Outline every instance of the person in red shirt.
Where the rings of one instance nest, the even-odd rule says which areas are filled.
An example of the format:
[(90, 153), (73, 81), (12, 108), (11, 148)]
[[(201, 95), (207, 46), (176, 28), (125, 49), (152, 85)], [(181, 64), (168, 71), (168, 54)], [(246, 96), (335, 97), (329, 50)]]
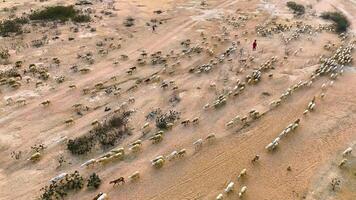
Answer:
[(255, 51), (257, 47), (257, 40), (254, 40), (252, 47), (253, 47), (253, 51)]

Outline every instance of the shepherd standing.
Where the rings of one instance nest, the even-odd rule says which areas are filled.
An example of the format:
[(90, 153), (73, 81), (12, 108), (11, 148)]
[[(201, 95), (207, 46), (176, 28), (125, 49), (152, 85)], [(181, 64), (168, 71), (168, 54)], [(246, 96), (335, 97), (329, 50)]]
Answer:
[(254, 40), (252, 47), (253, 47), (253, 51), (255, 51), (257, 47), (257, 40)]

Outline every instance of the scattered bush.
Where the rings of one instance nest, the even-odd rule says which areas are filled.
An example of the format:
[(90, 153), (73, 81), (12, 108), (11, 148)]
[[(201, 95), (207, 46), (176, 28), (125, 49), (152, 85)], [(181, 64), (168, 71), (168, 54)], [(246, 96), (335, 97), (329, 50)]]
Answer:
[(289, 1), (288, 3), (287, 1), (287, 7), (292, 10), (293, 10), (293, 12), (297, 15), (303, 15), (305, 12), (305, 8), (304, 6), (293, 1)]
[(325, 12), (321, 14), (321, 18), (328, 20), (330, 20), (334, 22), (335, 24), (335, 28), (336, 32), (340, 33), (345, 32), (346, 32), (348, 27), (350, 26), (350, 22), (348, 20), (342, 13), (338, 12)]
[(99, 176), (95, 173), (94, 173), (92, 174), (91, 174), (87, 182), (87, 186), (88, 188), (92, 188), (96, 189), (99, 188), (100, 184), (101, 186), (101, 180)]
[(79, 23), (83, 23), (90, 22), (91, 19), (89, 15), (76, 15), (72, 20), (75, 22)]
[(160, 129), (167, 129), (168, 127), (168, 123), (172, 123), (179, 118), (180, 113), (172, 110), (170, 110), (169, 113), (166, 113), (157, 117), (156, 120), (156, 127)]
[(41, 189), (42, 193), (39, 199), (44, 200), (62, 199), (66, 196), (68, 192), (75, 190), (79, 190), (83, 188), (84, 184), (84, 180), (82, 176), (81, 176), (77, 170), (73, 173), (68, 175), (63, 179), (59, 181), (58, 182), (54, 181), (48, 186), (46, 186)]
[(55, 6), (51, 7), (48, 7), (42, 10), (38, 10), (29, 15), (29, 17), (31, 20), (52, 21), (58, 21), (56, 20), (65, 21), (72, 20), (76, 22), (89, 22), (90, 20), (90, 16), (88, 15), (83, 15), (79, 13), (81, 12), (77, 10), (72, 6)]
[(131, 17), (127, 17), (124, 22), (124, 24), (126, 27), (130, 27), (134, 25), (135, 19)]
[(11, 19), (5, 20), (0, 22), (0, 35), (5, 37), (10, 35), (12, 33), (17, 34), (21, 34), (22, 32), (22, 28), (23, 24), (24, 24), (28, 23), (28, 19), (24, 17), (22, 17), (9, 20)]
[(75, 138), (74, 140), (70, 139), (67, 144), (67, 149), (73, 154), (81, 155), (91, 151), (95, 144), (95, 142), (93, 138), (89, 136), (83, 136), (81, 137)]
[(127, 125), (128, 123), (128, 118), (132, 112), (122, 112), (124, 113), (114, 115), (110, 117), (103, 123), (90, 130), (88, 134), (74, 139), (70, 139), (67, 144), (67, 149), (73, 154), (80, 155), (85, 154), (91, 151), (94, 146), (98, 143), (102, 145), (102, 147), (113, 146), (120, 140), (125, 136), (131, 134), (130, 130)]

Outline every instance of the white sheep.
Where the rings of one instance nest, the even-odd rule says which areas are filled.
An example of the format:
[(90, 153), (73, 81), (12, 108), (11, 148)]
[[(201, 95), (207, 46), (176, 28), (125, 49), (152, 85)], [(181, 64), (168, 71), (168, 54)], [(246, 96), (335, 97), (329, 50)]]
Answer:
[(229, 193), (233, 191), (234, 186), (234, 182), (230, 182), (227, 186), (224, 191), (226, 192), (224, 193)]
[(223, 194), (220, 193), (216, 198), (216, 200), (223, 200)]
[(195, 150), (200, 150), (202, 147), (203, 143), (203, 139), (199, 139), (192, 144), (195, 146)]
[(109, 198), (107, 194), (105, 193), (104, 193), (98, 197), (97, 200), (109, 200)]
[(240, 191), (239, 194), (239, 198), (242, 198), (244, 194), (245, 194), (247, 190), (247, 186), (243, 186)]
[(241, 170), (241, 171), (237, 178), (239, 179), (247, 175), (247, 169), (243, 168), (245, 169)]
[(211, 142), (216, 139), (215, 133), (210, 133), (205, 139), (210, 142)]
[(344, 158), (345, 157), (351, 154), (352, 152), (352, 147), (348, 147), (342, 154)]
[(137, 181), (140, 177), (140, 175), (139, 171), (135, 171), (132, 175), (129, 176), (129, 179), (133, 181)]
[(81, 167), (89, 167), (90, 165), (94, 165), (96, 163), (96, 159), (91, 159), (87, 161), (82, 164)]
[(170, 161), (175, 160), (178, 156), (178, 152), (176, 151), (171, 152), (167, 157), (166, 155), (166, 158), (169, 162)]
[(227, 122), (225, 126), (228, 128), (232, 127), (234, 125), (234, 121), (229, 121), (228, 124)]
[(341, 168), (342, 167), (346, 164), (348, 160), (347, 159), (343, 159), (339, 164), (338, 166)]
[(51, 179), (50, 178), (50, 182), (56, 182), (64, 178), (67, 174), (68, 173), (62, 173), (60, 174), (55, 177)]

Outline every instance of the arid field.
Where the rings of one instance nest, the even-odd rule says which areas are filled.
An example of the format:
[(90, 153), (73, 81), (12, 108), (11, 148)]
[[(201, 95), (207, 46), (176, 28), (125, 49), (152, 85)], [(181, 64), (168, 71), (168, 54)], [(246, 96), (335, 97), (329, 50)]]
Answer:
[[(296, 11), (284, 0), (14, 0), (2, 0), (0, 4), (0, 200), (59, 199), (88, 200), (230, 200), (234, 199), (257, 200), (356, 200), (356, 65), (354, 60), (356, 56), (356, 0), (296, 0)], [(340, 31), (334, 21), (322, 17), (327, 12), (339, 13), (349, 21), (347, 30)], [(66, 11), (51, 10), (55, 6)], [(253, 49), (255, 39), (257, 46)]]

